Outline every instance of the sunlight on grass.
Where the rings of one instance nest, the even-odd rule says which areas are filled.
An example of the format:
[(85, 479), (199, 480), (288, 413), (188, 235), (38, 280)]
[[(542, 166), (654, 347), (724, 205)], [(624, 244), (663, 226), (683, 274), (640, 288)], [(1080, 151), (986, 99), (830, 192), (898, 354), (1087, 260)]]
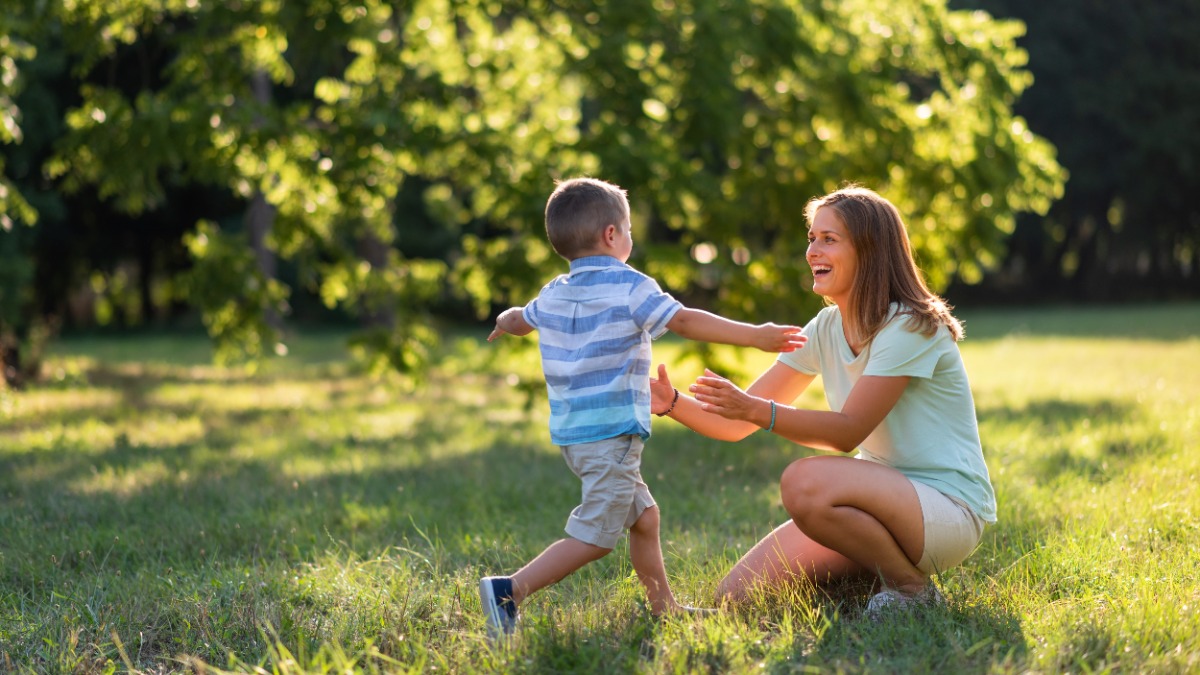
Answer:
[(50, 451), (58, 453), (65, 450), (87, 454), (100, 452), (113, 447), (120, 432), (114, 425), (103, 420), (90, 417), (76, 423), (57, 426), (50, 426), (27, 430), (12, 435), (10, 448), (14, 450), (18, 449), (28, 452)]
[(81, 495), (103, 493), (118, 497), (127, 498), (140, 492), (149, 486), (157, 485), (170, 479), (171, 470), (162, 462), (150, 461), (141, 464), (135, 471), (126, 471), (113, 466), (107, 466), (91, 475), (71, 482), (66, 486), (71, 490)]
[[(1000, 517), (967, 565), (940, 575), (950, 607), (879, 626), (861, 619), (865, 588), (817, 589), (803, 584), (710, 619), (651, 619), (622, 541), (615, 552), (527, 601), (520, 635), (507, 650), (486, 644), (475, 590), (479, 575), (510, 572), (558, 537), (579, 490), (546, 433), (547, 409), (534, 341), (510, 339), (496, 345), (459, 334), (444, 345), (448, 357), (420, 384), (368, 379), (349, 363), (335, 333), (296, 338), (289, 356), (251, 372), (208, 366), (205, 342), (183, 336), (94, 339), (56, 344), (46, 382), (21, 393), (0, 391), (0, 526), (7, 535), (0, 556), (0, 658), (9, 670), (79, 672), (208, 670), (212, 672), (607, 672), (910, 671), (969, 672), (1193, 671), (1200, 668), (1200, 480), (1200, 377), (1200, 307), (1168, 307), (1134, 311), (994, 312), (971, 316), (962, 348), (976, 399), (985, 452), (998, 495)], [(664, 554), (676, 594), (690, 603), (709, 604), (719, 578), (756, 540), (788, 517), (779, 504), (778, 475), (789, 462), (812, 452), (763, 433), (735, 445), (704, 439), (667, 420), (655, 419), (642, 470), (661, 508)], [(771, 354), (717, 347), (707, 363), (745, 386), (775, 358)], [(666, 338), (653, 347), (681, 391), (704, 370), (682, 341)], [(823, 409), (819, 380), (798, 403)]]
[[(5, 394), (7, 418), (11, 421), (17, 421), (16, 426), (21, 426), (20, 421), (26, 420), (48, 414), (61, 415), (98, 409), (115, 407), (121, 400), (121, 393), (115, 390), (87, 388), (88, 389), (46, 390), (35, 390), (18, 395), (10, 393)], [(0, 429), (0, 434), (6, 433)]]
[(230, 383), (217, 383), (200, 386), (189, 384), (162, 387), (148, 397), (150, 403), (164, 406), (199, 408), (216, 412), (239, 411), (276, 411), (296, 409), (328, 407), (328, 393), (310, 383), (278, 381), (264, 384), (260, 382)]

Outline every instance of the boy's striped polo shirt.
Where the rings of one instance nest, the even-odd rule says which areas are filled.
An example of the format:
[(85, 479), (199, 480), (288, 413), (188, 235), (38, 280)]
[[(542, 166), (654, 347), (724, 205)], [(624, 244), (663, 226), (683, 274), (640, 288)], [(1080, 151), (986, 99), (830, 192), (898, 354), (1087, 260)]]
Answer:
[(665, 333), (667, 323), (683, 305), (661, 289), (655, 280), (610, 256), (590, 256), (571, 261), (569, 273), (551, 280), (521, 314), (537, 332), (551, 410), (550, 425), (551, 440), (557, 445), (569, 445), (634, 434), (646, 439), (650, 434), (649, 376), (651, 364), (651, 340)]

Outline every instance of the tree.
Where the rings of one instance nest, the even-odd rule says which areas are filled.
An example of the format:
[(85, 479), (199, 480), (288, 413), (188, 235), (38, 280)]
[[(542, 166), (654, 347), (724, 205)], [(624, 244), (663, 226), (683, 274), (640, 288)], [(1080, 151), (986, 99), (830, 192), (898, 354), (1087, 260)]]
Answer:
[[(907, 216), (919, 258), (936, 288), (956, 277), (974, 281), (997, 261), (1018, 211), (1044, 212), (1061, 192), (1064, 175), (1049, 144), (1031, 132), (1011, 108), (1029, 82), (1024, 53), (1013, 43), (1023, 28), (1015, 21), (998, 22), (981, 12), (948, 12), (943, 2), (732, 2), (702, 1), (608, 7), (602, 12), (587, 2), (533, 3), (528, 12), (563, 49), (562, 81), (579, 89), (583, 116), (577, 148), (609, 177), (630, 189), (639, 213), (652, 228), (642, 266), (677, 290), (708, 285), (723, 310), (749, 318), (800, 314), (813, 308), (814, 298), (796, 290), (811, 283), (802, 258), (806, 242), (801, 213), (805, 201), (846, 181), (863, 182), (890, 197)], [(537, 227), (530, 221), (515, 227), (530, 241)], [(470, 264), (487, 268), (487, 255), (477, 255)]]
[[(32, 300), (28, 289), (34, 270), (28, 253), (31, 239), (30, 229), (37, 223), (37, 213), (5, 173), (6, 158), (0, 154), (0, 379), (9, 386), (19, 386), (31, 373), (33, 360), (21, 350), (37, 346), (38, 325), (32, 315)], [(23, 85), (18, 63), (32, 58), (35, 52), (28, 42), (10, 36), (23, 34), (24, 24), (19, 16), (2, 13), (0, 17), (0, 145), (9, 145), (21, 142), (20, 112), (14, 100)]]
[[(402, 6), (380, 0), (210, 3), (167, 0), (80, 0), (24, 7), (35, 41), (58, 42), (68, 51), (77, 91), (47, 172), (67, 194), (94, 194), (131, 218), (164, 210), (176, 191), (194, 186), (274, 213), (253, 238), (237, 218), (211, 214), (188, 226), (187, 300), (200, 309), (219, 346), (254, 355), (271, 352), (278, 338), (269, 313), (285, 313), (298, 288), (316, 293), (326, 305), (384, 322), (362, 337), (384, 365), (403, 370), (418, 367), (433, 339), (429, 309), (450, 295), (470, 303), (481, 318), (499, 303), (522, 300), (562, 266), (544, 241), (541, 210), (555, 178), (584, 174), (603, 176), (631, 190), (644, 267), (678, 293), (699, 292), (731, 315), (778, 318), (813, 308), (813, 300), (795, 290), (807, 282), (801, 209), (808, 198), (854, 179), (890, 196), (908, 216), (921, 260), (937, 286), (955, 276), (973, 279), (994, 262), (1017, 211), (1045, 211), (1063, 181), (1051, 147), (1012, 115), (1011, 107), (1029, 80), (1014, 40), (1021, 26), (976, 13), (950, 12), (942, 1), (694, 0), (604, 7), (572, 0), (523, 2), (423, 0)], [(266, 252), (295, 270), (293, 283), (272, 275)], [(450, 244), (445, 251), (426, 250), (435, 239)], [(110, 74), (136, 63), (125, 78)]]
[[(381, 258), (368, 241), (390, 246), (395, 241), (394, 202), (399, 187), (411, 176), (426, 176), (428, 208), (454, 221), (465, 217), (449, 181), (487, 180), (517, 150), (503, 182), (533, 169), (520, 146), (552, 147), (562, 104), (537, 109), (558, 94), (530, 88), (531, 77), (509, 89), (491, 85), (498, 64), (509, 63), (506, 79), (539, 69), (539, 61), (515, 47), (532, 28), (514, 21), (501, 31), (481, 8), (425, 3), (419, 16), (400, 12), (388, 3), (240, 3), (182, 6), (167, 2), (128, 3), (122, 12), (107, 11), (106, 2), (79, 2), (44, 21), (76, 48), (80, 77), (99, 68), (125, 45), (156, 43), (167, 56), (149, 67), (158, 69), (152, 82), (126, 93), (110, 83), (81, 86), (82, 103), (67, 117), (71, 129), (49, 169), (71, 191), (90, 185), (131, 215), (160, 207), (171, 183), (201, 182), (222, 187), (250, 201), (259, 193), (277, 213), (265, 245), (296, 265), (328, 305), (379, 315), (395, 316), (394, 326), (366, 337), (393, 367), (411, 368), (432, 338), (420, 308), (441, 292), (446, 266), (443, 260), (403, 260), (394, 249)], [(247, 262), (245, 240), (212, 221), (201, 223), (187, 243), (197, 263), (189, 278), (190, 299), (201, 307), (218, 344), (256, 355), (275, 341), (267, 318), (273, 309), (284, 311), (290, 289)], [(471, 187), (476, 205), (486, 195), (498, 209), (518, 191)], [(459, 41), (475, 60), (496, 65), (480, 70), (444, 48)], [(263, 72), (280, 94), (275, 99), (254, 94)], [(370, 265), (354, 251), (375, 251)]]

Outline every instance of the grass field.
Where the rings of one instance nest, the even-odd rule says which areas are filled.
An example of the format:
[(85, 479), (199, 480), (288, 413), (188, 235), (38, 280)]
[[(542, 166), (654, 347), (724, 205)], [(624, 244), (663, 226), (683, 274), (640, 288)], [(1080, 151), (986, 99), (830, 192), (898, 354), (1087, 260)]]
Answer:
[[(354, 368), (337, 333), (297, 337), (288, 356), (256, 371), (212, 367), (203, 336), (167, 335), (63, 340), (52, 352), (44, 385), (0, 395), (0, 670), (26, 672), (224, 671), (289, 673), (364, 672), (1164, 672), (1200, 672), (1200, 304), (964, 313), (969, 338), (961, 344), (974, 389), (988, 463), (999, 496), (999, 521), (967, 564), (940, 577), (950, 606), (876, 625), (862, 618), (863, 588), (795, 588), (738, 611), (701, 619), (651, 619), (623, 548), (528, 601), (519, 638), (508, 650), (487, 646), (476, 591), (478, 576), (511, 571), (558, 537), (579, 488), (549, 441), (533, 340), (484, 344), (485, 328), (447, 336), (443, 363), (424, 382), (374, 381)], [(786, 517), (778, 502), (777, 477), (790, 461), (811, 452), (762, 433), (734, 445), (704, 439), (671, 422), (657, 421), (642, 467), (662, 510), (664, 552), (677, 595), (693, 603), (708, 603), (717, 581), (748, 546)], [(681, 342), (665, 341), (655, 349), (680, 384), (699, 373), (699, 362), (680, 356)], [(718, 351), (722, 369), (746, 376), (769, 364), (770, 355)], [(820, 392), (809, 391), (801, 403), (822, 407)]]

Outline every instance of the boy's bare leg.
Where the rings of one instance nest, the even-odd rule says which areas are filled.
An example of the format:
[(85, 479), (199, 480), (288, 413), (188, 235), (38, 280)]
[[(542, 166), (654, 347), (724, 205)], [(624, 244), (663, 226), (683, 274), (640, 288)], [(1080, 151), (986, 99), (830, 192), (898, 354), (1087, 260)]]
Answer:
[(666, 575), (659, 534), (660, 524), (660, 512), (656, 505), (645, 510), (630, 529), (630, 554), (633, 567), (646, 590), (650, 604), (652, 614), (656, 616), (671, 612), (681, 611), (682, 607), (676, 600), (670, 588)]
[(589, 563), (604, 557), (613, 550), (585, 543), (572, 538), (560, 540), (550, 545), (539, 555), (511, 576), (513, 587), (513, 601), (519, 606), (526, 597), (543, 588), (559, 581)]

